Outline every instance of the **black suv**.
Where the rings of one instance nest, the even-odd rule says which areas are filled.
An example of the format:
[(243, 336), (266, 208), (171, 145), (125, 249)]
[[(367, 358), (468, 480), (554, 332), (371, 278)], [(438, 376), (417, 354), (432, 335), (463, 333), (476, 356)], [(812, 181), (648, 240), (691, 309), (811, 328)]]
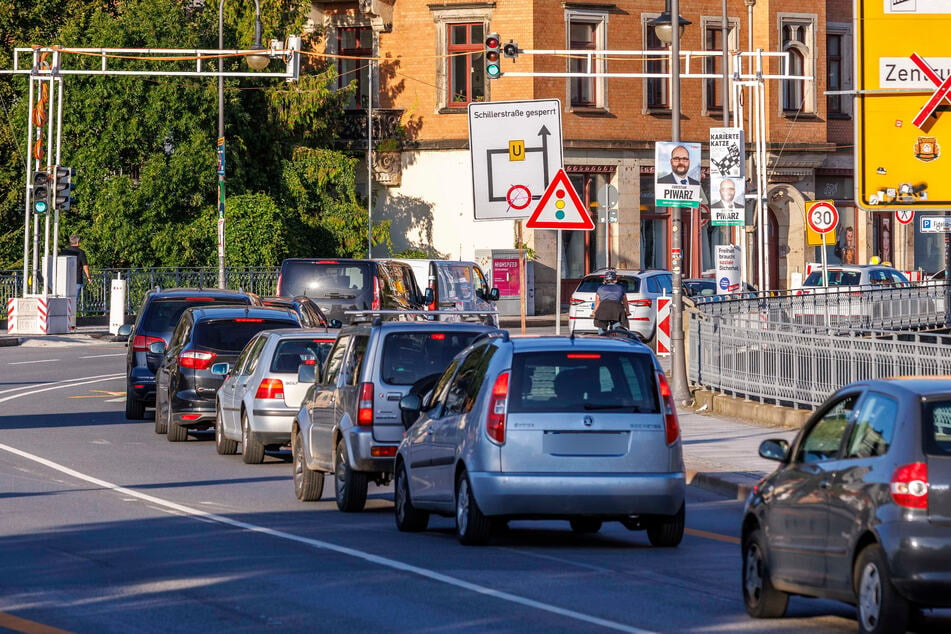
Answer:
[(182, 314), (188, 308), (194, 306), (227, 305), (261, 305), (257, 295), (239, 291), (215, 289), (179, 288), (175, 289), (154, 289), (147, 293), (140, 308), (134, 325), (125, 324), (118, 329), (118, 336), (129, 338), (127, 358), (127, 373), (126, 418), (132, 420), (144, 420), (146, 407), (153, 407), (155, 403), (155, 377), (153, 369), (148, 366), (146, 357), (150, 345), (159, 341), (166, 345)]
[(148, 362), (156, 371), (156, 404), (155, 433), (167, 433), (169, 442), (185, 441), (189, 429), (207, 429), (214, 426), (216, 418), (216, 394), (225, 377), (211, 373), (212, 364), (224, 362), (233, 366), (242, 349), (261, 330), (301, 327), (298, 314), (286, 309), (249, 307), (213, 307), (209, 308), (190, 308), (184, 311), (167, 347), (162, 341), (149, 345)]
[(293, 296), (304, 295), (314, 300), (328, 319), (336, 319), (345, 324), (353, 320), (345, 312), (359, 310), (422, 310), (424, 299), (418, 287), (412, 268), (406, 263), (393, 260), (296, 258), (283, 260), (275, 294), (282, 296)]

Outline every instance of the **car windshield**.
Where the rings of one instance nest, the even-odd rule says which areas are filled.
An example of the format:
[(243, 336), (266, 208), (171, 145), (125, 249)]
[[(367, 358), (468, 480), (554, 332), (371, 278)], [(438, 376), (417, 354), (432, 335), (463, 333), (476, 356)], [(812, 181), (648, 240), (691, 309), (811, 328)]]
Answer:
[(151, 302), (143, 317), (142, 322), (139, 327), (141, 331), (152, 332), (174, 329), (182, 314), (187, 308), (195, 306), (218, 305), (242, 305), (250, 303), (250, 298), (244, 299), (239, 297), (233, 298), (218, 298), (202, 296), (198, 293), (195, 297), (179, 298), (157, 298)]
[(288, 262), (283, 266), (280, 283), (282, 296), (304, 295), (317, 299), (345, 299), (354, 298), (370, 286), (372, 275), (370, 271), (370, 263), (360, 262), (306, 261)]
[[(828, 273), (828, 285), (833, 286), (851, 286), (860, 285), (861, 281), (861, 272), (857, 271), (831, 270)], [(822, 275), (822, 271), (812, 271), (803, 284), (805, 286), (823, 286)]]
[(649, 355), (612, 351), (592, 352), (574, 351), (533, 352), (517, 354), (513, 357), (508, 409), (509, 413), (526, 412), (582, 412), (595, 410), (643, 413), (659, 413), (654, 367)]
[(393, 385), (412, 385), (424, 377), (442, 373), (456, 354), (470, 344), (481, 332), (462, 332), (458, 331), (446, 332), (431, 331), (433, 332), (400, 332), (388, 334), (383, 343), (381, 374), (384, 382)]
[(938, 455), (951, 455), (951, 401), (944, 400), (929, 401), (922, 404), (922, 420), (924, 424), (925, 447), (927, 454)]
[[(589, 275), (584, 278), (576, 291), (580, 293), (595, 293), (600, 286), (604, 283), (603, 275)], [(618, 275), (618, 283), (622, 285), (625, 293), (636, 293), (640, 291), (640, 278), (632, 276), (628, 276)]]
[(298, 323), (281, 320), (246, 318), (238, 319), (219, 319), (199, 321), (195, 326), (192, 340), (194, 345), (201, 348), (225, 352), (240, 352), (252, 337), (259, 332), (266, 329), (293, 328), (299, 327)]
[(297, 373), (300, 365), (306, 361), (312, 359), (316, 361), (316, 367), (321, 367), (335, 339), (326, 337), (314, 337), (305, 339), (286, 339), (279, 342), (270, 368), (270, 372), (281, 373)]

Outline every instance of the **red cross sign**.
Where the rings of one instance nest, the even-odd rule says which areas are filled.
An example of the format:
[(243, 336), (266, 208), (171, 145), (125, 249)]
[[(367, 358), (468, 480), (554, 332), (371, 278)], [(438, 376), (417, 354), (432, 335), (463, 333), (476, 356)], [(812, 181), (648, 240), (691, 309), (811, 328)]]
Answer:
[(916, 53), (912, 53), (911, 60), (937, 88), (931, 97), (925, 105), (919, 112), (913, 121), (914, 125), (921, 128), (925, 122), (934, 112), (944, 99), (948, 99), (950, 103), (949, 93), (951, 93), (951, 74), (943, 82), (940, 77), (930, 66), (927, 62)]

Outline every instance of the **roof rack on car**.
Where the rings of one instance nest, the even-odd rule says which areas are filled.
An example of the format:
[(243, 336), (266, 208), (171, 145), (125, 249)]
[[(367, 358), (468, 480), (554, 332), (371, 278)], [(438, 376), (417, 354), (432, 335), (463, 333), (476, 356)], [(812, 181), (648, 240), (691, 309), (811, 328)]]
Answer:
[(368, 321), (377, 322), (382, 322), (384, 317), (393, 318), (409, 318), (405, 321), (433, 321), (435, 316), (444, 315), (462, 316), (473, 315), (493, 315), (498, 313), (494, 310), (442, 310), (438, 311), (418, 310), (406, 310), (384, 309), (376, 310), (368, 309), (366, 310), (354, 310), (344, 311), (344, 314), (352, 316), (351, 321), (355, 323), (364, 323)]

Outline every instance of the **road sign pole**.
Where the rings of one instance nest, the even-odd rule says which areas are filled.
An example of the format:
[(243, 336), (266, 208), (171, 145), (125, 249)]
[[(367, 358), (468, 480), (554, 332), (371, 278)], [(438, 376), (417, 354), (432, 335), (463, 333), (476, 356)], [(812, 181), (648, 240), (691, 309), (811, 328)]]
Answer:
[(562, 267), (562, 230), (558, 229), (557, 232), (556, 249), (557, 253), (556, 258), (556, 285), (555, 308), (555, 334), (560, 336), (561, 308), (561, 289)]
[(945, 258), (945, 277), (944, 281), (945, 287), (945, 325), (951, 328), (951, 234), (944, 232)]

